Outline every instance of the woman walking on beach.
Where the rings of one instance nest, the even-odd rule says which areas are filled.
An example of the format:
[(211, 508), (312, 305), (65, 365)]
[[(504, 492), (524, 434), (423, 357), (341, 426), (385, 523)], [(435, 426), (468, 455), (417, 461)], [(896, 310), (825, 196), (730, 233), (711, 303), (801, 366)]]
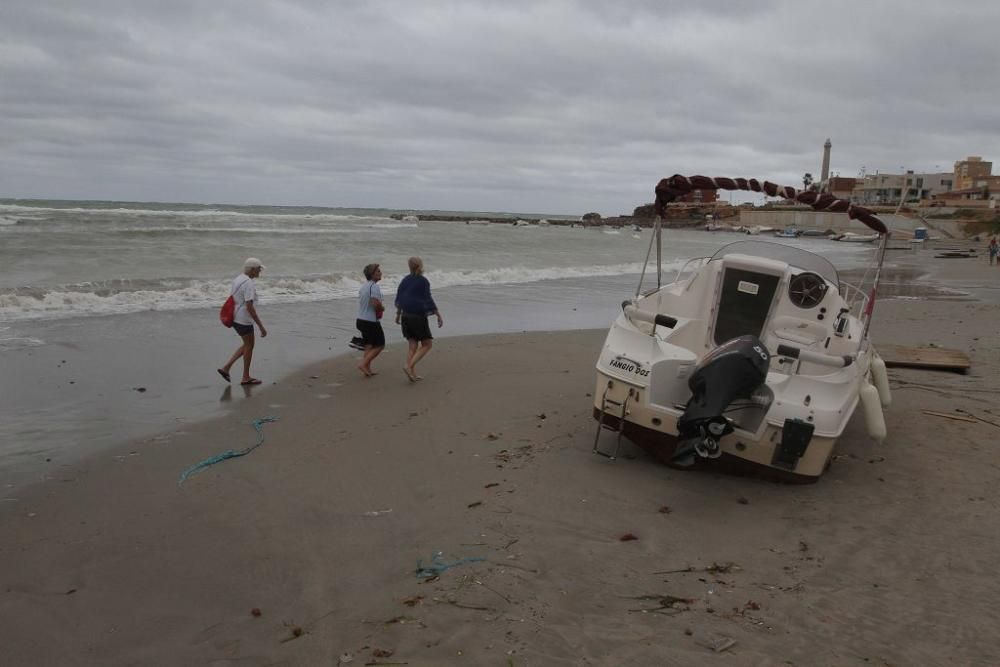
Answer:
[(998, 264), (1000, 261), (996, 259), (998, 254), (998, 243), (996, 237), (992, 237), (988, 245), (989, 263), (992, 266), (996, 260)]
[(423, 263), (420, 257), (410, 257), (408, 263), (410, 272), (400, 283), (397, 289), (395, 302), (396, 310), (396, 323), (402, 324), (402, 333), (408, 342), (408, 355), (404, 371), (411, 382), (423, 379), (415, 373), (415, 366), (431, 349), (433, 341), (427, 319), (431, 314), (436, 316), (439, 329), (443, 324), (443, 319), (431, 296), (429, 281), (423, 275)]
[(259, 327), (262, 338), (267, 336), (267, 330), (261, 322), (255, 307), (257, 298), (254, 282), (264, 268), (259, 259), (251, 257), (245, 260), (243, 272), (234, 279), (231, 288), (231, 293), (235, 306), (233, 321), (233, 328), (242, 340), (242, 344), (225, 365), (217, 370), (225, 381), (230, 382), (230, 369), (238, 359), (243, 358), (243, 374), (240, 385), (261, 385), (261, 380), (254, 378), (250, 375), (250, 370), (255, 342), (254, 331), (254, 323)]
[(365, 377), (372, 377), (378, 373), (371, 368), (371, 363), (383, 350), (385, 346), (385, 337), (380, 321), (384, 312), (383, 295), (377, 283), (383, 275), (379, 264), (373, 263), (365, 266), (363, 272), (367, 282), (359, 290), (359, 313), (357, 318), (356, 325), (361, 334), (364, 347), (364, 354), (361, 362), (357, 367)]

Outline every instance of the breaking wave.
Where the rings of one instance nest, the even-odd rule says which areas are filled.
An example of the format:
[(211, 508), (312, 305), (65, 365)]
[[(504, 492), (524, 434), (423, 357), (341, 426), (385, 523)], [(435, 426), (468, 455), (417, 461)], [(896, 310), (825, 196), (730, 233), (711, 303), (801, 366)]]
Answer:
[[(54, 287), (32, 287), (0, 288), (0, 319), (6, 322), (74, 317), (114, 315), (151, 311), (176, 311), (219, 307), (228, 295), (231, 279), (208, 280), (184, 278), (164, 278), (160, 279), (110, 280), (62, 285)], [(498, 285), (516, 285), (551, 280), (638, 274), (642, 267), (641, 263), (539, 268), (513, 267), (482, 270), (460, 270), (430, 271), (427, 275), (435, 289), (457, 286)], [(258, 282), (258, 294), (263, 304), (306, 302), (356, 298), (360, 284), (353, 273), (296, 277), (266, 277)], [(401, 276), (388, 276), (382, 283), (383, 293), (393, 294)]]

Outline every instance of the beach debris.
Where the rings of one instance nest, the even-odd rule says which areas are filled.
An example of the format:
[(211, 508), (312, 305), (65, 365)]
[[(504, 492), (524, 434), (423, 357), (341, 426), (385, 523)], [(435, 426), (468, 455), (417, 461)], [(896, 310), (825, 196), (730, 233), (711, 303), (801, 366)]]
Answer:
[(536, 417), (542, 420), (545, 420), (547, 417), (545, 413), (541, 413), (537, 415), (536, 416)]
[(424, 598), (424, 596), (418, 595), (417, 595), (402, 599), (403, 604), (410, 607), (413, 607), (420, 603)]
[(444, 603), (458, 608), (479, 611), (496, 611), (494, 608), (467, 604), (459, 602), (451, 597), (445, 598), (435, 597), (431, 599), (437, 603)]
[(343, 652), (338, 658), (338, 664), (342, 665), (351, 663), (355, 660), (352, 654), (348, 652)]
[[(693, 598), (686, 598), (665, 594), (649, 594), (647, 595), (635, 596), (627, 598), (632, 600), (649, 601), (655, 602), (659, 605), (655, 607), (645, 607), (634, 609), (629, 609), (628, 612), (651, 613), (658, 613), (668, 615), (673, 615), (690, 610), (690, 605), (694, 603)], [(683, 605), (682, 609), (676, 605)]]
[(499, 432), (488, 432), (484, 437), (485, 439), (490, 440), (496, 440), (500, 438), (502, 434)]
[(702, 568), (696, 568), (692, 566), (688, 566), (684, 568), (652, 572), (657, 575), (696, 572), (703, 572), (715, 574), (726, 574), (735, 571), (739, 571), (742, 569), (733, 562), (720, 563), (714, 562), (710, 565)]
[(422, 566), (422, 561), (418, 560), (415, 573), (417, 578), (428, 580), (436, 579), (449, 569), (468, 563), (485, 561), (483, 557), (464, 557), (450, 563), (443, 561), (443, 552), (440, 551), (433, 554), (430, 565), (426, 566)]
[(750, 501), (745, 497), (742, 496), (737, 499), (737, 503), (744, 505), (748, 505)]
[(662, 514), (668, 514), (672, 513), (672, 509), (668, 506), (664, 505), (659, 508), (658, 512)]
[(485, 485), (484, 488), (490, 488), (494, 487), (499, 486), (499, 483), (489, 483)]
[(472, 508), (480, 506), (483, 504), (482, 501), (476, 501), (467, 505), (467, 508)]
[(262, 612), (260, 608), (256, 607), (252, 608), (250, 612), (252, 617), (260, 617), (262, 616)]
[(760, 610), (760, 604), (750, 599), (744, 606), (744, 610)]
[(278, 417), (271, 416), (267, 416), (255, 420), (252, 425), (258, 434), (257, 442), (253, 445), (242, 450), (229, 450), (208, 458), (190, 467), (181, 473), (178, 485), (179, 486), (191, 476), (210, 466), (230, 458), (240, 457), (249, 453), (261, 445), (264, 439), (263, 430), (263, 424), (278, 421)]
[(363, 516), (370, 517), (377, 517), (386, 514), (390, 513), (393, 511), (390, 507), (386, 509), (367, 511), (363, 513)]
[(74, 588), (70, 589), (65, 592), (65, 595), (71, 595), (77, 592), (78, 589)]
[(378, 658), (386, 658), (390, 657), (394, 654), (394, 650), (388, 649), (374, 648), (372, 652), (372, 656)]
[[(1000, 423), (995, 422), (984, 418), (977, 415), (969, 411), (965, 410), (961, 408), (955, 408), (956, 412), (964, 414), (969, 416), (973, 418), (978, 421), (1000, 428)], [(987, 408), (986, 412), (992, 414)]]
[(945, 418), (953, 420), (975, 423), (978, 421), (973, 418), (964, 415), (941, 412), (930, 410), (922, 410), (922, 413), (927, 415)]
[(133, 387), (133, 390), (140, 393), (143, 393), (147, 391), (147, 387)]
[(640, 539), (635, 534), (631, 533), (626, 533), (619, 537), (619, 541), (625, 542), (628, 541), (634, 541)]
[(280, 640), (280, 643), (286, 643), (294, 640), (300, 637), (306, 633), (300, 626), (294, 625), (290, 625), (286, 623), (286, 627), (290, 627), (290, 636)]
[(702, 647), (707, 648), (717, 653), (725, 651), (733, 647), (737, 643), (735, 639), (720, 635), (716, 635), (701, 639), (696, 639), (695, 643)]

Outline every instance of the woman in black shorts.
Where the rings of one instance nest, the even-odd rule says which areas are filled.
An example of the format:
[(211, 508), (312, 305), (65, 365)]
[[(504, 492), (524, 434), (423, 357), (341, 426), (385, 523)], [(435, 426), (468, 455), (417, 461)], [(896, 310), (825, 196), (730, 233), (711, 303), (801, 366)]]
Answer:
[(371, 377), (378, 373), (371, 368), (372, 361), (381, 353), (385, 346), (385, 339), (383, 330), (380, 322), (384, 309), (382, 292), (377, 284), (383, 275), (378, 264), (369, 264), (362, 269), (367, 282), (359, 289), (359, 312), (356, 325), (361, 334), (364, 347), (364, 354), (361, 362), (357, 368), (367, 377)]
[(429, 281), (423, 275), (423, 261), (418, 257), (411, 257), (408, 262), (410, 272), (400, 283), (397, 289), (395, 302), (396, 310), (396, 322), (402, 325), (402, 333), (408, 342), (408, 355), (404, 371), (411, 382), (423, 379), (415, 373), (415, 366), (432, 348), (433, 340), (427, 318), (431, 315), (436, 315), (439, 329), (443, 324), (443, 319), (431, 296)]

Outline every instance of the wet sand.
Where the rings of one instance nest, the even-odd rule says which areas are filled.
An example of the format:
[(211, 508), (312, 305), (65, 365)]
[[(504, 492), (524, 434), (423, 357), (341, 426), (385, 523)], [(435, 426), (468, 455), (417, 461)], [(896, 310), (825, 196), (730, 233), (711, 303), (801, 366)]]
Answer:
[[(161, 434), (60, 469), (57, 476), (0, 499), (0, 636), (5, 665), (74, 664), (337, 665), (342, 655), (354, 664), (623, 665), (983, 665), (994, 664), (998, 640), (993, 601), (1000, 592), (993, 566), (1000, 543), (998, 473), (1000, 469), (1000, 356), (997, 352), (1000, 308), (983, 300), (912, 298), (880, 301), (872, 331), (877, 344), (936, 345), (967, 351), (974, 365), (968, 375), (899, 369), (890, 371), (895, 401), (886, 414), (889, 436), (880, 447), (867, 440), (859, 415), (844, 434), (829, 472), (814, 486), (787, 486), (746, 478), (670, 470), (626, 444), (627, 457), (612, 463), (591, 454), (595, 425), (590, 414), (594, 364), (604, 330), (494, 335), (441, 339), (419, 369), (427, 379), (410, 384), (401, 370), (404, 348), (394, 345), (376, 361), (379, 376), (362, 379), (350, 354), (316, 365), (256, 390), (220, 418)], [(971, 264), (958, 266), (915, 254), (912, 265), (929, 285), (977, 285), (988, 295), (1000, 281), (1000, 268)], [(245, 457), (224, 460), (178, 486), (181, 471), (214, 454), (255, 444), (253, 420), (273, 415), (280, 421), (263, 425), (264, 443)], [(962, 409), (976, 417), (964, 422), (928, 414)], [(442, 566), (435, 577), (417, 577), (417, 567)], [(709, 645), (729, 640), (736, 643), (718, 654)]]

